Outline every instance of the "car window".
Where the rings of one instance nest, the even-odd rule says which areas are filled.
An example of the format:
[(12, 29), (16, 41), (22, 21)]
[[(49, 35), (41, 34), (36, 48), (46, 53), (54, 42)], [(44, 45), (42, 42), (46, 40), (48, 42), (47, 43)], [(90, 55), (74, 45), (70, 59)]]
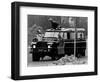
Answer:
[(84, 37), (84, 33), (82, 32), (78, 32), (77, 35), (77, 39), (83, 39)]
[(70, 39), (75, 39), (75, 32), (70, 32)]
[(43, 37), (58, 37), (59, 32), (45, 32), (45, 36)]
[(64, 39), (67, 39), (67, 32), (65, 32), (64, 35)]

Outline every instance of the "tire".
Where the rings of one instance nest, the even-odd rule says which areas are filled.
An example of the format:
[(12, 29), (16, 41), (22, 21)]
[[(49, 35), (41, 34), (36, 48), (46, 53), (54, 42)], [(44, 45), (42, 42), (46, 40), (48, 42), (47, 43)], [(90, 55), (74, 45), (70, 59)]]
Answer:
[(83, 50), (82, 54), (81, 52), (82, 56), (85, 56), (85, 50)]
[(75, 53), (77, 54), (76, 57), (79, 58), (81, 57), (81, 54), (79, 53)]
[(39, 56), (35, 56), (38, 54), (33, 54), (32, 57), (32, 61), (39, 61), (40, 59), (40, 57)]
[(56, 60), (55, 57), (52, 57), (52, 60)]

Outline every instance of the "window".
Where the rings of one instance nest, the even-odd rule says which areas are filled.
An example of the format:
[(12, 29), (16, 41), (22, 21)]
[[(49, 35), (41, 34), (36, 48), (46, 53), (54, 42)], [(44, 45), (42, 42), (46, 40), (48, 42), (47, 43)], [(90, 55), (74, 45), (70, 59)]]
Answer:
[(58, 37), (59, 32), (46, 32), (44, 37)]
[(70, 39), (75, 39), (75, 32), (71, 32), (70, 35)]
[(78, 32), (77, 35), (77, 39), (83, 39), (84, 37), (84, 33), (82, 32)]
[(67, 39), (67, 32), (65, 32), (64, 35), (64, 39)]

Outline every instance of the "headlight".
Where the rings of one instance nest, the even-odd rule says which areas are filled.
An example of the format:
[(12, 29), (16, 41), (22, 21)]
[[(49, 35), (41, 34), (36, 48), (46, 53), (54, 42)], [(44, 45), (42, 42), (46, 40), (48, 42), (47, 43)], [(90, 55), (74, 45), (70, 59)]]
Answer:
[(50, 44), (49, 46), (48, 44), (48, 48), (51, 48)]
[(51, 48), (51, 46), (53, 43), (52, 42), (50, 43), (50, 42), (46, 44), (48, 44), (48, 48)]
[(33, 45), (33, 48), (36, 48), (36, 45)]

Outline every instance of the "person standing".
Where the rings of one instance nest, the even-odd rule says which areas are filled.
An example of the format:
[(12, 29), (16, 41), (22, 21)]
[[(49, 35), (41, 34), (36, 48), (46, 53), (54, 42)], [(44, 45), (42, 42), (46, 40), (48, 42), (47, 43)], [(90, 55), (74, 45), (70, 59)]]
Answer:
[(36, 38), (37, 36), (38, 41), (42, 41), (44, 35), (42, 33), (40, 29), (37, 31), (37, 33)]
[(51, 18), (47, 19), (51, 22), (51, 28), (56, 29), (59, 27), (59, 23), (56, 22), (58, 21), (56, 21)]
[(64, 56), (64, 41), (59, 32), (58, 36), (59, 42), (58, 49), (58, 53), (60, 56)]

